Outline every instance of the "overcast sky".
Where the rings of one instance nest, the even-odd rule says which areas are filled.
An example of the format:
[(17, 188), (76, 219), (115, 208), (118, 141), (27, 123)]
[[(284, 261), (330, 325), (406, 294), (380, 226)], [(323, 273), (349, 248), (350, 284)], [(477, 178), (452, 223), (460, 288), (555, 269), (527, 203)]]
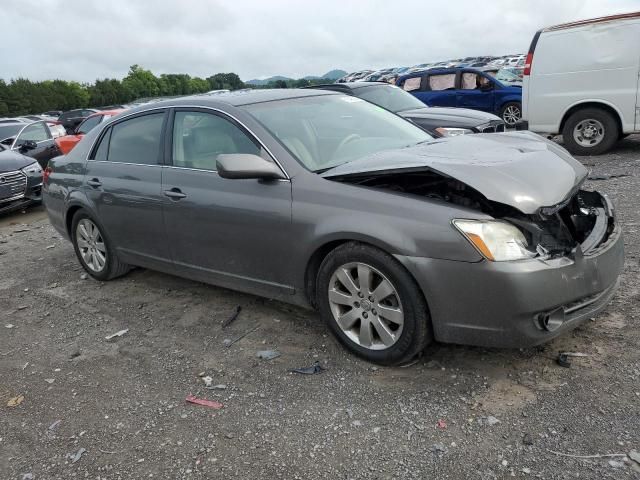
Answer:
[(138, 64), (157, 73), (183, 73), (204, 77), (220, 72), (236, 72), (244, 80), (279, 75), (297, 78), (307, 75), (320, 75), (335, 68), (351, 71), (360, 69), (410, 65), (472, 55), (498, 55), (525, 52), (537, 28), (568, 21), (640, 9), (640, 0), (455, 0), (451, 1), (399, 0), (225, 0), (2, 0), (1, 5), (0, 79), (23, 77), (38, 80), (57, 78), (90, 82), (98, 78), (122, 78), (131, 64)]

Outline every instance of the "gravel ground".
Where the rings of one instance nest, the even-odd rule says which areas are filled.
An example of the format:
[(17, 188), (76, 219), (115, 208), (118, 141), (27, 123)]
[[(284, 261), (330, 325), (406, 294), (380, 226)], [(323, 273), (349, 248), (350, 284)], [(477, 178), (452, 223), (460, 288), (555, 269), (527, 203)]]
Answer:
[[(436, 344), (419, 363), (405, 368), (378, 368), (346, 353), (329, 334), (314, 312), (145, 270), (135, 270), (124, 278), (103, 284), (84, 277), (71, 247), (50, 227), (41, 208), (0, 218), (0, 479), (264, 478), (313, 479), (513, 478), (580, 479), (640, 478), (640, 466), (623, 455), (640, 448), (640, 331), (640, 241), (640, 137), (630, 137), (607, 156), (580, 159), (593, 170), (589, 186), (609, 194), (616, 202), (626, 238), (627, 257), (621, 288), (606, 311), (577, 330), (535, 350), (496, 350)], [(574, 358), (571, 368), (561, 368), (554, 362), (559, 351), (583, 352), (589, 356)], [(327, 370), (311, 377), (288, 372), (292, 368), (311, 365), (318, 360)], [(224, 403), (219, 410), (184, 402), (188, 394)], [(275, 349), (282, 355), (272, 360), (260, 360), (257, 351)], [(241, 305), (243, 310), (226, 330), (220, 325)], [(201, 374), (226, 388), (206, 389)], [(608, 457), (577, 458), (568, 455), (622, 454)], [(104, 337), (124, 329), (128, 332), (109, 341)], [(18, 406), (7, 406), (17, 396), (25, 397)], [(247, 334), (229, 347), (224, 342)]]

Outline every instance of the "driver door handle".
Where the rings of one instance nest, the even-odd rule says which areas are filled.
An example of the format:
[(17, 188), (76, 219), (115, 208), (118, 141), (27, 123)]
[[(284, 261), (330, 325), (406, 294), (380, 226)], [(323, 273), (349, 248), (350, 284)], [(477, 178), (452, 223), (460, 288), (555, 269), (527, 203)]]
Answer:
[(93, 179), (87, 181), (87, 184), (92, 187), (95, 188), (102, 186), (102, 183), (97, 178), (93, 178)]
[(187, 195), (181, 192), (182, 191), (178, 188), (173, 188), (169, 190), (164, 190), (164, 195), (170, 198), (175, 200), (179, 200), (186, 197)]

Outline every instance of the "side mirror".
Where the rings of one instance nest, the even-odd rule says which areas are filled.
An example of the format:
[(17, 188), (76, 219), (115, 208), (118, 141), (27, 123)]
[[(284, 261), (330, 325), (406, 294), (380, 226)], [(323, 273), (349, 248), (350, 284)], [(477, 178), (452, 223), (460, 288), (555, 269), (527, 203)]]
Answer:
[(217, 156), (216, 163), (217, 171), (220, 177), (230, 179), (284, 179), (285, 177), (279, 167), (274, 163), (266, 160), (259, 156), (251, 154), (221, 154)]
[(35, 141), (31, 140), (25, 140), (24, 142), (19, 145), (19, 151), (27, 151), (32, 150), (37, 148), (37, 144)]

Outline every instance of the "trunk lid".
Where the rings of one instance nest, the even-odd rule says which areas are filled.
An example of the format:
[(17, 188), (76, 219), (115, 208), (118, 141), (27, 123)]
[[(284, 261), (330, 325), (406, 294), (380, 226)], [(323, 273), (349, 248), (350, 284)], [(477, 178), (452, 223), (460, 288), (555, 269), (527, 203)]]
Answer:
[(444, 138), (401, 149), (384, 151), (335, 167), (321, 174), (325, 178), (331, 178), (416, 171), (427, 169), (455, 179), (478, 191), (489, 200), (511, 206), (525, 214), (533, 214), (544, 208), (554, 208), (564, 203), (576, 192), (587, 176), (587, 169), (562, 148), (550, 141), (530, 132), (514, 132), (502, 134), (478, 134)]

